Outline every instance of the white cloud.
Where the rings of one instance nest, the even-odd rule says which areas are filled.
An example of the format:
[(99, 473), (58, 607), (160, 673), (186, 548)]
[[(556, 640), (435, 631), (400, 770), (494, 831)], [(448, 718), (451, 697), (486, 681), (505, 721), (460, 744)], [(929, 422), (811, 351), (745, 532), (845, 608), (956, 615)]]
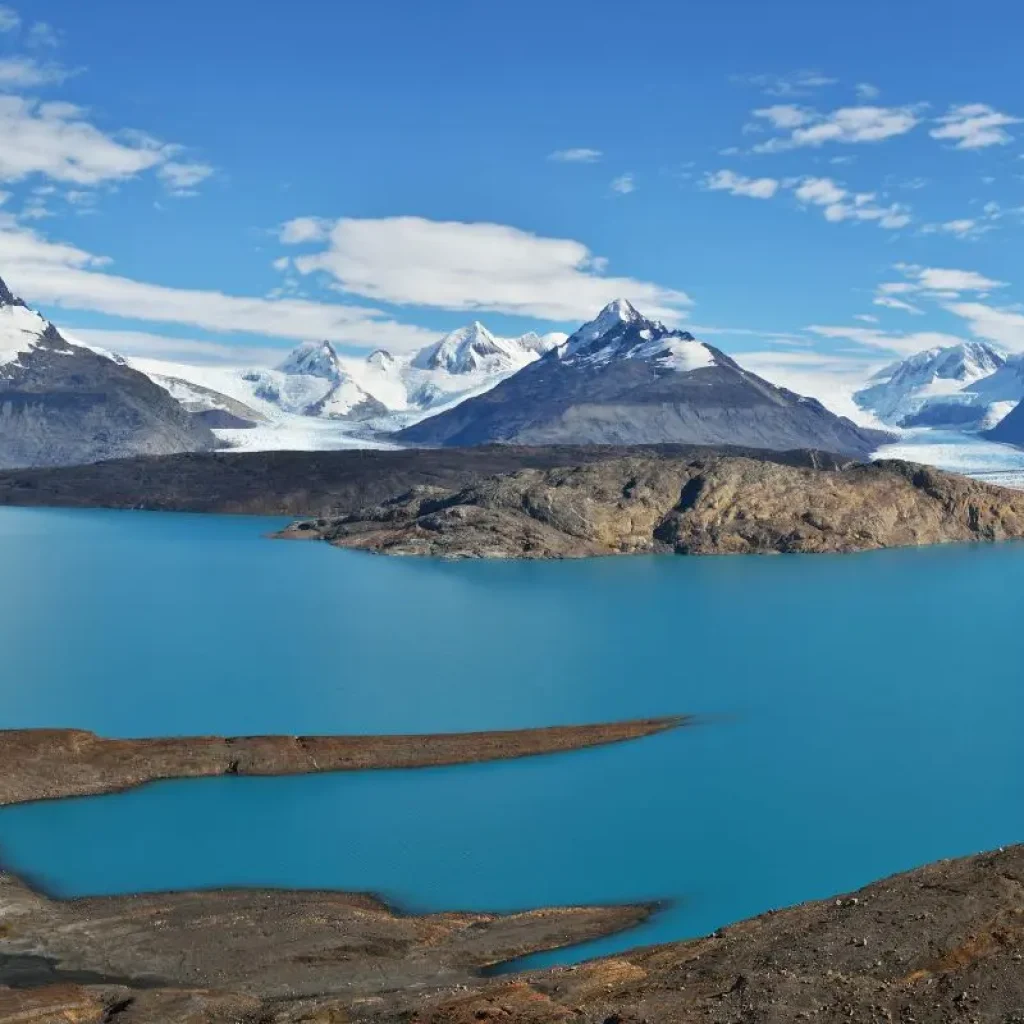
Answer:
[(896, 267), (913, 279), (920, 289), (939, 292), (958, 292), (965, 291), (986, 292), (1005, 286), (1005, 282), (991, 279), (977, 272), (943, 268), (922, 267), (908, 264), (900, 264)]
[(757, 109), (753, 111), (754, 116), (767, 120), (777, 129), (794, 129), (802, 126), (815, 119), (816, 113), (794, 105), (788, 104), (786, 105), (775, 105), (765, 108)]
[(947, 305), (945, 309), (966, 321), (969, 329), (974, 336), (1000, 345), (1007, 349), (1019, 352), (1024, 350), (1024, 314), (1016, 310), (999, 309), (979, 302), (960, 302)]
[(291, 261), (289, 257), (280, 257), (272, 262), (273, 268), (281, 272), (287, 271), (291, 265)]
[(977, 103), (951, 107), (947, 113), (935, 121), (941, 126), (929, 132), (934, 139), (955, 142), (955, 149), (970, 149), (983, 148), (994, 145), (1004, 145), (1013, 141), (1012, 136), (1004, 130), (1007, 126), (1020, 123), (1022, 119), (998, 112), (988, 105)]
[(928, 224), (921, 227), (922, 234), (948, 234), (961, 239), (974, 239), (996, 227), (991, 223), (981, 223), (977, 220), (972, 218), (962, 218), (940, 223)]
[(962, 344), (963, 338), (945, 333), (924, 331), (915, 333), (887, 332), (875, 328), (819, 325), (811, 325), (807, 329), (820, 337), (853, 341), (858, 344), (904, 354), (912, 354), (929, 348)]
[(911, 219), (907, 209), (898, 203), (880, 207), (875, 201), (875, 193), (853, 193), (830, 178), (807, 177), (799, 180), (794, 189), (794, 196), (803, 203), (822, 207), (826, 221), (837, 223), (848, 220), (865, 221), (875, 221), (884, 229), (896, 229), (906, 226)]
[(923, 315), (923, 310), (904, 300), (899, 299), (889, 295), (879, 295), (873, 299), (873, 304), (879, 307), (903, 311), (915, 315)]
[(15, 10), (6, 5), (0, 5), (0, 33), (6, 33), (16, 31), (21, 23), (20, 18)]
[(739, 83), (756, 87), (767, 95), (778, 97), (793, 97), (805, 95), (817, 89), (837, 84), (837, 79), (829, 77), (817, 71), (801, 71), (788, 75), (768, 75), (762, 74), (734, 76), (733, 80)]
[(62, 83), (77, 72), (55, 63), (41, 63), (33, 58), (22, 56), (0, 58), (0, 88), (8, 89), (15, 88), (33, 88), (46, 85)]
[(636, 187), (633, 173), (626, 173), (614, 179), (611, 183), (611, 189), (615, 192), (621, 194), (628, 194), (634, 192)]
[(677, 321), (682, 307), (692, 304), (686, 293), (650, 282), (603, 276), (605, 262), (579, 241), (542, 237), (502, 224), (431, 221), (422, 217), (401, 216), (377, 219), (341, 219), (332, 226), (328, 247), (321, 253), (295, 258), (294, 265), (304, 274), (321, 271), (331, 274), (342, 290), (381, 301), (455, 310), (485, 310), (557, 321), (589, 319), (610, 300), (624, 296), (650, 316)]
[(793, 192), (800, 201), (820, 205), (828, 206), (841, 202), (848, 194), (847, 190), (838, 186), (831, 178), (805, 178)]
[[(805, 118), (786, 136), (778, 136), (754, 146), (754, 152), (768, 153), (803, 147), (818, 147), (831, 142), (853, 144), (877, 142), (909, 132), (920, 122), (914, 107), (887, 108), (870, 105), (841, 108), (826, 114), (810, 110), (801, 111)], [(767, 116), (765, 112), (754, 112), (760, 116)]]
[(854, 315), (854, 319), (867, 323), (877, 324), (879, 322), (879, 318), (870, 314), (858, 314)]
[(324, 218), (312, 217), (299, 217), (286, 222), (279, 228), (278, 233), (279, 240), (284, 244), (291, 245), (315, 242), (326, 241), (334, 222)]
[(581, 147), (554, 151), (548, 155), (548, 159), (558, 162), (579, 163), (593, 163), (601, 159), (603, 155), (602, 151), (590, 148)]
[(269, 346), (248, 346), (161, 335), (146, 332), (111, 329), (66, 329), (63, 325), (61, 331), (69, 340), (130, 357), (215, 365), (276, 365), (282, 358), (286, 350)]
[(859, 99), (866, 100), (872, 100), (877, 98), (880, 94), (881, 90), (876, 86), (870, 83), (863, 82), (855, 84), (855, 91)]
[(216, 291), (181, 289), (145, 283), (103, 272), (109, 261), (73, 246), (48, 240), (36, 232), (15, 223), (12, 216), (0, 213), (0, 266), (8, 286), (31, 302), (149, 322), (179, 324), (214, 332), (241, 333), (294, 340), (325, 339), (367, 348), (386, 347), (401, 350), (418, 349), (436, 338), (436, 332), (396, 321), (382, 311), (366, 307), (292, 299), (280, 300), (227, 295)]
[[(0, 181), (20, 181), (34, 174), (77, 185), (90, 185), (127, 179), (148, 170), (172, 163), (181, 147), (161, 142), (140, 132), (122, 132), (116, 137), (105, 133), (84, 119), (84, 111), (66, 102), (41, 103), (37, 100), (11, 95), (0, 95)], [(173, 166), (194, 168), (201, 165), (176, 164)]]
[(780, 185), (779, 180), (770, 177), (752, 178), (746, 177), (730, 170), (723, 169), (715, 172), (706, 174), (703, 186), (708, 190), (717, 191), (726, 191), (733, 195), (764, 199), (770, 199), (775, 195)]
[(183, 196), (195, 195), (195, 187), (214, 174), (214, 168), (206, 164), (197, 162), (189, 163), (171, 161), (162, 165), (157, 172), (173, 194)]

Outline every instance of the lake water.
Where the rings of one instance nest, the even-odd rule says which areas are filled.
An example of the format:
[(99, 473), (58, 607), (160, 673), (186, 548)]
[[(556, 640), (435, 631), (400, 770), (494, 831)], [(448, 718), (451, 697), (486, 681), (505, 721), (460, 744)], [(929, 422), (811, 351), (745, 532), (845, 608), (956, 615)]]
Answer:
[(700, 726), (614, 747), (523, 761), (458, 768), (278, 779), (222, 779), (164, 783), (119, 795), (0, 810), (0, 858), (64, 895), (245, 884), (374, 890), (410, 909), (510, 909), (549, 904), (667, 899), (674, 904), (638, 931), (560, 955), (570, 957), (703, 932), (766, 909), (840, 891), (938, 857), (959, 855), (1024, 839), (1024, 636), (1020, 623), (1024, 545), (970, 546), (839, 556), (709, 558), (641, 557), (562, 563), (446, 563), (381, 558), (264, 538), (279, 520), (120, 512), (0, 509), (0, 727), (75, 726), (114, 736), (196, 733), (441, 731), (561, 724), (680, 712), (706, 716)]

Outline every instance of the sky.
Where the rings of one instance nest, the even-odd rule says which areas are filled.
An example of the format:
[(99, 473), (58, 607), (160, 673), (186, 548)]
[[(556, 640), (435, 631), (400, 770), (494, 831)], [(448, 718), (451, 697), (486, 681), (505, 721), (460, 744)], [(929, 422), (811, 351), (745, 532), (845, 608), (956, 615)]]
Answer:
[(893, 359), (930, 346), (979, 339), (1024, 352), (1024, 82), (1019, 73), (1024, 7), (1011, 0), (822, 3), (799, 0), (694, 3), (591, 0), (305, 2), (288, 7), (255, 1), (0, 0), (0, 277), (74, 336), (129, 354), (237, 364), (274, 362), (299, 341), (328, 338), (349, 354), (413, 350), (476, 318), (500, 334), (573, 329), (617, 296), (728, 351), (758, 373), (807, 391), (863, 377)]

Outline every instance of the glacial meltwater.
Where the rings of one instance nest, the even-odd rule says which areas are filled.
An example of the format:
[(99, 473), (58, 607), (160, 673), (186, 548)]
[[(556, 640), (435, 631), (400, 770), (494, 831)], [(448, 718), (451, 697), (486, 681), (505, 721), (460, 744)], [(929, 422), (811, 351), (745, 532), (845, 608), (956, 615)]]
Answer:
[(835, 893), (934, 859), (1024, 840), (1024, 545), (963, 546), (838, 556), (681, 558), (641, 557), (554, 563), (449, 563), (376, 557), (265, 538), (280, 520), (149, 513), (0, 509), (0, 728), (81, 727), (112, 737), (194, 734), (426, 732), (537, 726), (677, 713), (702, 715), (701, 724), (637, 742), (522, 761), (453, 768), (268, 779), (227, 778), (157, 784), (122, 794), (0, 810), (0, 860), (63, 896), (242, 884), (372, 890), (412, 910), (508, 909), (560, 904), (666, 899), (668, 907), (640, 930), (535, 961), (560, 960), (703, 932), (767, 909)]

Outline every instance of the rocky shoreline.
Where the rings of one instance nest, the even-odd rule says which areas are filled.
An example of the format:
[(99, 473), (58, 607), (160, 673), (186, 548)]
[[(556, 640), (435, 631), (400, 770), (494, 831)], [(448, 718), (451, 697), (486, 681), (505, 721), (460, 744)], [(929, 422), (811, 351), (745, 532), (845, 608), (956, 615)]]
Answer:
[(480, 1020), (525, 1024), (734, 1024), (739, 1021), (875, 1024), (880, 1021), (914, 1024), (1016, 1024), (1024, 1018), (1024, 845), (937, 864), (883, 880), (858, 891), (772, 913), (722, 929), (706, 938), (643, 948), (573, 966), (486, 978), (487, 968), (518, 956), (621, 930), (643, 921), (656, 907), (565, 908), (506, 915), (474, 914), (399, 915), (371, 897), (342, 894), (243, 890), (55, 901), (36, 893), (12, 876), (0, 874), (0, 1024), (55, 1022), (138, 1024), (474, 1024)]
[(524, 470), (480, 480), (456, 491), (422, 486), (392, 500), (341, 516), (295, 523), (277, 536), (290, 539), (320, 539), (340, 547), (391, 555), (463, 558), (544, 559), (659, 552), (690, 554), (838, 553), (894, 547), (1024, 538), (1024, 494), (918, 465), (895, 461), (817, 468), (721, 455), (695, 459), (640, 456), (607, 459), (585, 465)]
[(163, 779), (238, 775), (263, 776), (448, 766), (536, 756), (638, 739), (675, 728), (693, 721), (684, 715), (610, 723), (487, 732), (415, 735), (343, 736), (178, 737), (155, 739), (106, 739), (82, 730), (0, 730), (0, 806), (36, 801), (115, 792)]

